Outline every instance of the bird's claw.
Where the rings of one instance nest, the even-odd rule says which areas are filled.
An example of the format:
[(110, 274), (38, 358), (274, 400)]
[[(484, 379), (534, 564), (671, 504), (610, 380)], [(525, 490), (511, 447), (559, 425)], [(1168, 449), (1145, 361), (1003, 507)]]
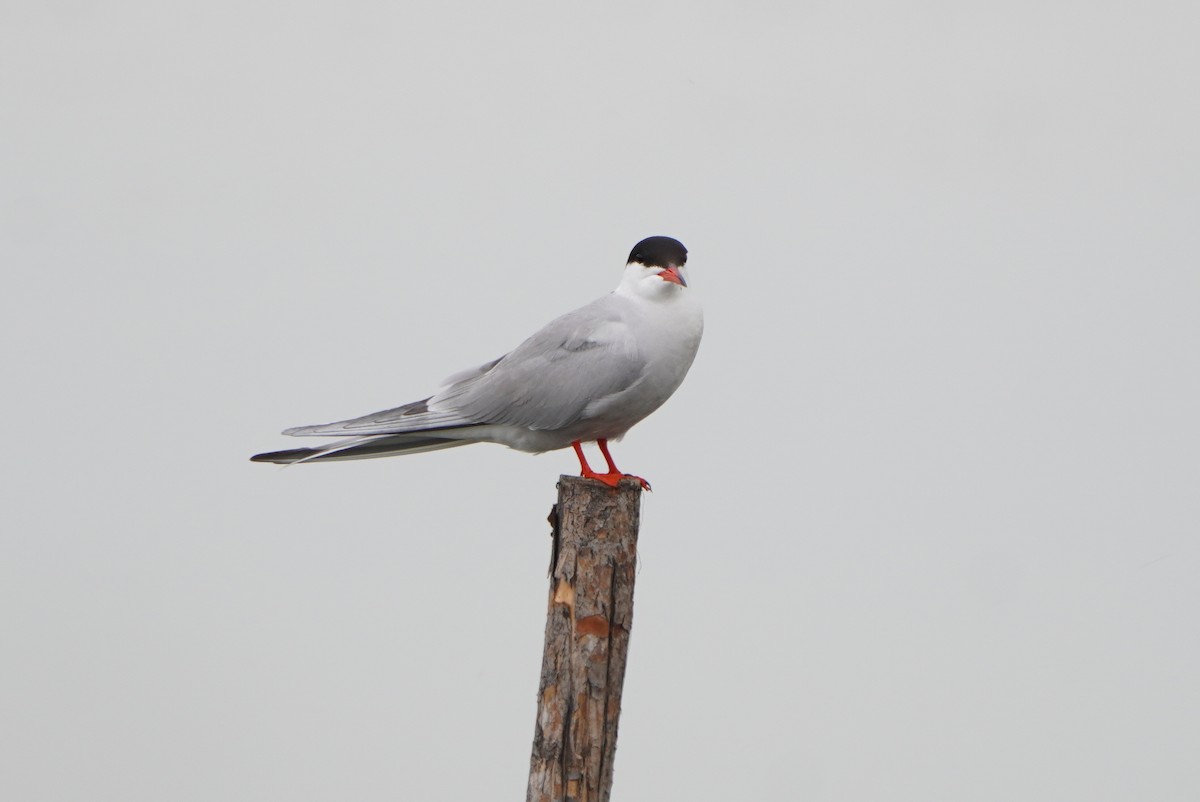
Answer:
[(580, 474), (585, 478), (597, 480), (610, 487), (617, 488), (621, 480), (626, 478), (636, 480), (644, 491), (652, 491), (650, 483), (643, 478), (638, 476), (616, 472), (605, 473), (603, 474), (588, 470)]

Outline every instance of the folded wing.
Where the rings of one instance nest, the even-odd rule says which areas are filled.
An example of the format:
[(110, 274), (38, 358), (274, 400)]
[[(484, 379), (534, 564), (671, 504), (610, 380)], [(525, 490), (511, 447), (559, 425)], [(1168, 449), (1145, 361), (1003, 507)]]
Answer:
[(631, 331), (622, 319), (620, 306), (608, 296), (556, 319), (504, 357), (450, 377), (446, 385), (430, 398), (356, 418), (327, 424), (287, 429), (284, 434), (296, 436), (354, 436), (414, 433), (486, 425), (509, 425), (535, 430), (557, 430), (583, 420), (596, 405), (636, 384), (646, 367)]
[(472, 421), (509, 425), (535, 430), (558, 430), (588, 418), (589, 412), (608, 398), (630, 388), (642, 378), (646, 364), (629, 329), (613, 306), (601, 300), (557, 319), (505, 356), (490, 370), (472, 380), (453, 385), (430, 399), (430, 407), (451, 409)]

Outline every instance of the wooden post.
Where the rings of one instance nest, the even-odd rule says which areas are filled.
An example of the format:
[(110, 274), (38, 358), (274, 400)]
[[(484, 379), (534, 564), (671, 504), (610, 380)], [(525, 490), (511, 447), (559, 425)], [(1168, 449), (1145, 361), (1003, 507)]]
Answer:
[(527, 798), (528, 802), (607, 802), (611, 790), (620, 706), (632, 618), (637, 543), (642, 489), (635, 480), (623, 480), (616, 490), (588, 478), (560, 476), (558, 502), (550, 514), (554, 540), (547, 621)]

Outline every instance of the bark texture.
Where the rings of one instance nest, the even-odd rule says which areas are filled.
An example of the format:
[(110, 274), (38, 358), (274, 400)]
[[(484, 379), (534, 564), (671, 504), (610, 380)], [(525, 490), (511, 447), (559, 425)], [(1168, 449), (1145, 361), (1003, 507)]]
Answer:
[(558, 503), (551, 513), (554, 539), (544, 651), (527, 797), (528, 802), (607, 802), (611, 790), (620, 706), (632, 618), (637, 542), (642, 489), (635, 480), (625, 480), (615, 489), (582, 477), (560, 476)]

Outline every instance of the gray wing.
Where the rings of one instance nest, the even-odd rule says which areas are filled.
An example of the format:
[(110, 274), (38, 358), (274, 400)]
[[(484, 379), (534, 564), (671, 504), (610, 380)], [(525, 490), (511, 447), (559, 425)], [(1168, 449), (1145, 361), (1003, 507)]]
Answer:
[[(439, 409), (430, 407), (433, 396), (425, 399), (360, 417), (325, 424), (289, 428), (282, 434), (293, 436), (327, 436), (396, 434), (468, 426), (477, 423), (450, 409)], [(443, 382), (442, 392), (464, 383), (472, 382), (487, 373), (504, 357), (453, 375)]]
[(428, 405), (431, 399), (425, 399), (395, 408), (374, 413), (360, 417), (326, 424), (295, 427), (284, 430), (283, 434), (293, 436), (338, 436), (394, 434), (422, 432), (438, 429), (456, 428), (475, 424), (455, 412), (432, 410)]
[(297, 427), (285, 430), (284, 434), (296, 436), (370, 435), (407, 433), (490, 424), (508, 424), (536, 430), (555, 430), (585, 418), (589, 405), (634, 386), (646, 368), (633, 335), (623, 319), (621, 305), (612, 294), (554, 320), (507, 355), (480, 366), (451, 376), (435, 395), (417, 402), (352, 419), (321, 425)]
[(429, 400), (432, 407), (451, 409), (479, 423), (512, 425), (535, 430), (558, 430), (586, 418), (590, 407), (637, 384), (647, 366), (637, 347), (637, 342), (623, 316), (624, 306), (616, 296), (609, 295), (551, 322), (484, 373), (449, 387)]

